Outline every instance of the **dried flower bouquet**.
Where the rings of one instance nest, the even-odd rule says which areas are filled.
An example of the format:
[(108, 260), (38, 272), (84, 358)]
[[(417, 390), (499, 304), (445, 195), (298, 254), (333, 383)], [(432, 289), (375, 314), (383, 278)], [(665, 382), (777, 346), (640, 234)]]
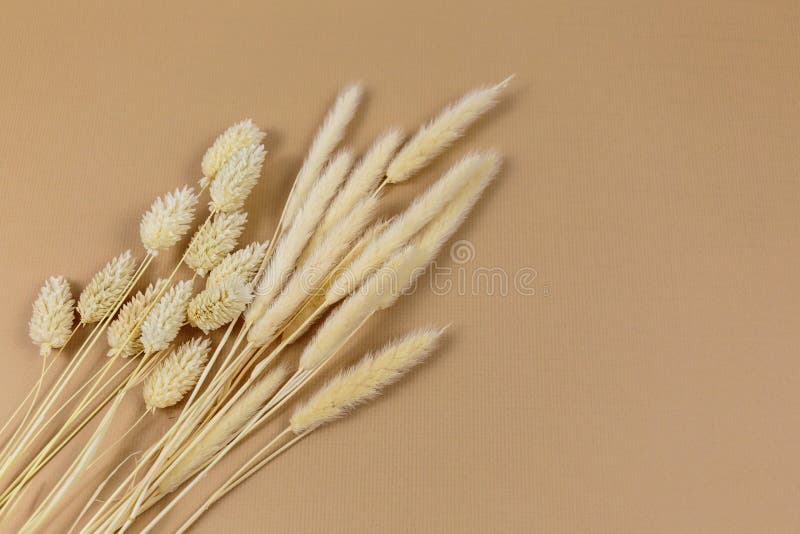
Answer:
[[(76, 301), (66, 280), (58, 275), (47, 280), (34, 304), (28, 332), (42, 354), (42, 373), (30, 392), (0, 431), (7, 437), (0, 455), (0, 521), (6, 524), (35, 477), (96, 416), (103, 415), (68, 468), (25, 518), (20, 533), (50, 530), (49, 520), (94, 469), (99, 458), (118, 444), (148, 415), (183, 402), (180, 412), (166, 432), (146, 449), (114, 488), (105, 489), (112, 477), (128, 467), (125, 460), (108, 473), (72, 524), (70, 532), (125, 532), (145, 511), (171, 496), (153, 520), (136, 528), (147, 533), (236, 446), (290, 404), (297, 404), (285, 427), (233, 473), (179, 529), (185, 532), (210, 506), (301, 439), (371, 399), (432, 353), (445, 329), (430, 327), (416, 330), (367, 355), (298, 404), (312, 378), (333, 368), (344, 345), (375, 313), (388, 308), (410, 288), (458, 228), (499, 170), (499, 157), (492, 153), (468, 153), (395, 218), (375, 221), (381, 198), (390, 186), (412, 178), (497, 103), (509, 80), (470, 92), (425, 125), (406, 143), (399, 129), (388, 129), (359, 160), (346, 148), (336, 152), (363, 96), (360, 84), (347, 87), (339, 95), (313, 140), (270, 239), (236, 248), (247, 220), (246, 199), (258, 182), (266, 157), (263, 132), (249, 119), (233, 125), (218, 137), (202, 158), (199, 191), (185, 185), (157, 199), (141, 219), (140, 235), (145, 254), (137, 261), (129, 250), (109, 261), (86, 286)], [(191, 230), (198, 204), (207, 191), (209, 212), (169, 275), (137, 291), (160, 252), (177, 245)], [(124, 435), (109, 443), (108, 430), (126, 396), (141, 385), (142, 414)], [(293, 368), (282, 357), (289, 345), (303, 344), (300, 362)], [(53, 361), (67, 350), (72, 353), (64, 370), (55, 378), (49, 374)], [(90, 358), (105, 333), (107, 359)], [(79, 348), (67, 348), (76, 331), (89, 330)], [(77, 371), (95, 366), (89, 379), (75, 385)], [(197, 329), (188, 341), (177, 343), (180, 330)], [(225, 328), (214, 343), (208, 334)], [(193, 271), (191, 278), (180, 279), (185, 269)]]

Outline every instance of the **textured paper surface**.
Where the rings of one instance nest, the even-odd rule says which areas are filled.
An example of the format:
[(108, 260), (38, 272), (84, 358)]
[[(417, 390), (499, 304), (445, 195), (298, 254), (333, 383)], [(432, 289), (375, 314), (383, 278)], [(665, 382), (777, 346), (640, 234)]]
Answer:
[[(465, 263), (443, 258), (452, 282), (481, 268), (505, 271), (511, 283), (507, 296), (452, 289), (446, 296), (423, 290), (375, 319), (353, 342), (343, 362), (415, 326), (454, 323), (437, 356), (380, 399), (343, 422), (319, 431), (214, 507), (198, 524), (196, 532), (713, 532), (794, 531), (800, 528), (798, 505), (800, 411), (797, 318), (800, 229), (800, 136), (797, 2), (579, 2), (360, 2), (147, 3), (116, 7), (83, 3), (50, 7), (6, 2), (0, 42), (0, 244), (4, 302), (0, 309), (0, 334), (5, 345), (0, 386), (1, 413), (9, 414), (38, 374), (40, 362), (25, 333), (31, 302), (46, 275), (63, 272), (78, 290), (107, 259), (129, 247), (141, 256), (137, 220), (155, 196), (197, 178), (204, 148), (228, 125), (248, 115), (269, 131), (265, 177), (249, 202), (248, 240), (270, 235), (291, 180), (327, 107), (344, 83), (363, 79), (369, 98), (345, 143), (361, 152), (377, 134), (393, 124), (410, 131), (460, 93), (517, 72), (508, 99), (419, 179), (387, 191), (387, 211), (394, 212), (469, 149), (496, 149), (507, 157), (503, 173), (455, 239), (468, 240)], [(164, 533), (178, 526), (207, 491), (285, 422), (285, 417), (248, 442), (161, 526)], [(170, 422), (162, 416), (149, 418), (136, 435), (103, 460), (107, 466), (150, 443)], [(76, 449), (72, 448), (32, 486), (18, 512), (45, 494)], [(142, 405), (132, 396), (115, 427), (121, 431), (135, 419)], [(535, 295), (523, 295), (513, 287), (515, 275), (525, 277)], [(79, 506), (60, 515), (52, 530), (58, 532)], [(163, 273), (175, 256), (165, 255), (158, 267)]]

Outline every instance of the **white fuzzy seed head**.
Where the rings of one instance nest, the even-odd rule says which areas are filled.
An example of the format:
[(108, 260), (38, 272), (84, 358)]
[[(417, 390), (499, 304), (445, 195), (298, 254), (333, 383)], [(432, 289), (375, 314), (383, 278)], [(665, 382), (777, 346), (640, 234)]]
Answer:
[(261, 173), (266, 153), (263, 144), (251, 144), (237, 151), (219, 171), (210, 186), (211, 201), (208, 208), (213, 212), (230, 212), (243, 208), (246, 199), (258, 181)]
[(366, 355), (359, 363), (336, 376), (305, 403), (296, 410), (290, 420), (290, 427), (295, 434), (301, 434), (345, 416), (354, 408), (378, 396), (383, 388), (399, 380), (408, 370), (425, 360), (435, 348), (444, 330), (438, 329), (423, 329), (411, 333), (402, 339), (392, 342), (376, 353)]
[(218, 284), (232, 276), (238, 276), (248, 283), (251, 283), (260, 266), (266, 252), (269, 242), (262, 243), (254, 242), (228, 255), (210, 272), (206, 282), (206, 287), (210, 287)]
[(73, 309), (75, 303), (68, 282), (61, 276), (53, 276), (48, 279), (40, 290), (39, 295), (33, 305), (33, 312), (29, 324), (29, 334), (34, 343), (40, 346), (40, 354), (45, 357), (50, 353), (51, 349), (63, 347), (71, 334), (74, 317)]
[(143, 216), (140, 225), (140, 237), (144, 246), (150, 254), (157, 255), (159, 251), (173, 246), (188, 232), (190, 225), (193, 220), (198, 199), (192, 188), (184, 186), (157, 199)]
[(307, 201), (311, 190), (334, 150), (344, 136), (347, 127), (353, 118), (363, 95), (363, 90), (360, 84), (354, 84), (343, 89), (337, 97), (336, 101), (324, 120), (317, 133), (295, 181), (292, 192), (287, 200), (285, 211), (286, 223), (290, 224), (303, 205)]
[(466, 129), (482, 115), (491, 109), (499, 100), (500, 94), (510, 81), (511, 76), (497, 85), (481, 88), (468, 93), (419, 130), (415, 135), (398, 153), (387, 169), (387, 179), (391, 184), (407, 180), (426, 165), (457, 139), (462, 136)]
[(204, 175), (200, 182), (201, 187), (206, 187), (212, 182), (217, 174), (232, 156), (241, 149), (249, 145), (261, 143), (266, 134), (255, 125), (251, 119), (246, 119), (225, 130), (207, 151), (202, 159), (201, 168)]
[(184, 260), (186, 264), (200, 275), (204, 276), (221, 262), (235, 247), (247, 221), (247, 214), (241, 211), (229, 213), (219, 213), (200, 227), (193, 238), (186, 252)]
[(140, 340), (141, 332), (141, 323), (145, 317), (145, 313), (166, 286), (168, 281), (160, 278), (158, 281), (149, 285), (144, 291), (140, 291), (124, 304), (115, 320), (109, 326), (107, 332), (107, 338), (109, 346), (108, 356), (119, 355), (124, 358), (137, 354), (144, 349)]
[(99, 321), (112, 311), (125, 292), (133, 276), (135, 269), (135, 261), (129, 250), (109, 261), (92, 279), (82, 292), (78, 301), (77, 308), (82, 324), (91, 324)]
[(145, 354), (151, 354), (167, 348), (177, 335), (180, 329), (186, 321), (186, 314), (188, 305), (192, 292), (193, 282), (189, 280), (179, 282), (165, 292), (146, 317), (141, 327), (141, 341)]
[(189, 323), (207, 334), (211, 331), (231, 322), (243, 312), (252, 299), (252, 289), (240, 277), (235, 276), (206, 288), (192, 299), (189, 305), (187, 314)]
[(194, 387), (208, 359), (210, 348), (210, 339), (198, 337), (184, 343), (172, 352), (145, 380), (143, 388), (143, 396), (147, 409), (154, 411), (172, 406), (181, 401), (188, 391)]

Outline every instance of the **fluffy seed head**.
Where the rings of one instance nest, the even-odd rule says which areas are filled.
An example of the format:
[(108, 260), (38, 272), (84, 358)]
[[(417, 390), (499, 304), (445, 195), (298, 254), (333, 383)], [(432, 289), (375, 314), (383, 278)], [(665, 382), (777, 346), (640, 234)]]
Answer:
[(480, 88), (465, 95), (461, 99), (445, 109), (441, 114), (420, 129), (417, 133), (399, 152), (387, 169), (387, 179), (391, 184), (407, 180), (461, 136), (468, 127), (498, 102), (500, 94), (510, 81), (510, 77), (495, 86)]
[(180, 329), (186, 321), (186, 314), (188, 303), (192, 293), (193, 282), (190, 280), (177, 282), (173, 287), (169, 288), (153, 307), (145, 319), (141, 327), (141, 341), (145, 354), (151, 354), (167, 348), (177, 335)]
[(327, 237), (332, 228), (341, 220), (348, 217), (356, 204), (374, 191), (385, 170), (386, 166), (402, 140), (402, 133), (397, 129), (392, 129), (380, 137), (372, 146), (367, 153), (353, 170), (332, 202), (309, 244), (307, 250), (313, 250), (323, 239)]
[(186, 393), (194, 387), (208, 359), (210, 347), (210, 339), (198, 337), (182, 344), (169, 355), (145, 380), (143, 388), (143, 396), (147, 408), (153, 411), (173, 406), (182, 400)]
[(362, 87), (357, 83), (346, 88), (339, 94), (333, 107), (329, 112), (314, 139), (304, 162), (295, 180), (292, 193), (287, 201), (285, 217), (287, 224), (291, 223), (301, 207), (306, 201), (312, 187), (330, 156), (343, 137), (347, 127), (355, 114), (363, 93)]
[(260, 130), (250, 119), (246, 119), (225, 130), (207, 151), (202, 159), (201, 168), (204, 175), (200, 182), (201, 187), (206, 187), (215, 177), (229, 159), (239, 150), (249, 145), (261, 143), (266, 134)]
[(140, 237), (143, 244), (150, 254), (157, 255), (159, 251), (175, 245), (187, 232), (193, 219), (198, 199), (192, 188), (185, 186), (156, 199), (149, 210), (143, 216), (140, 225)]
[(187, 250), (184, 260), (186, 264), (201, 276), (205, 276), (208, 272), (219, 264), (235, 247), (247, 221), (247, 213), (240, 211), (229, 213), (218, 213), (198, 229)]
[(74, 316), (73, 309), (75, 303), (68, 282), (61, 276), (51, 276), (43, 285), (36, 300), (33, 305), (33, 312), (29, 324), (29, 334), (34, 343), (40, 346), (40, 355), (46, 356), (50, 353), (52, 348), (59, 348), (65, 345), (71, 333)]
[(167, 285), (167, 280), (160, 279), (154, 283), (151, 283), (144, 291), (140, 291), (124, 304), (117, 317), (108, 327), (107, 336), (109, 347), (108, 356), (113, 356), (117, 354), (124, 358), (137, 354), (143, 350), (141, 339), (141, 322), (145, 319), (145, 314), (157, 297)]
[(211, 201), (208, 208), (213, 212), (230, 212), (243, 208), (246, 199), (256, 184), (260, 176), (266, 153), (263, 144), (251, 144), (237, 151), (218, 172), (210, 187)]
[(285, 366), (278, 366), (264, 378), (252, 386), (230, 409), (197, 443), (192, 449), (190, 453), (183, 457), (175, 466), (170, 469), (159, 486), (159, 494), (171, 493), (201, 468), (217, 452), (225, 447), (271, 397), (285, 380), (287, 373)]
[(349, 296), (327, 318), (304, 349), (299, 362), (299, 369), (311, 370), (319, 366), (339, 348), (373, 312), (390, 307), (413, 282), (417, 272), (422, 267), (425, 258), (416, 247), (408, 246), (396, 253), (376, 271), (364, 281), (363, 286)]
[(91, 324), (99, 321), (112, 311), (125, 292), (133, 276), (135, 269), (135, 262), (129, 250), (109, 261), (92, 279), (82, 292), (78, 300), (77, 309), (83, 324)]
[(440, 249), (458, 229), (490, 183), (492, 182), (500, 168), (500, 157), (491, 154), (486, 156), (485, 161), (482, 167), (448, 206), (425, 227), (415, 239), (414, 244), (422, 249), (427, 250), (431, 260), (437, 256)]
[(206, 287), (210, 287), (218, 284), (232, 276), (238, 276), (247, 283), (251, 283), (262, 261), (267, 249), (269, 242), (260, 243), (254, 242), (245, 247), (234, 252), (225, 257), (209, 274), (206, 283)]
[(252, 299), (252, 289), (240, 277), (234, 276), (223, 281), (206, 288), (192, 299), (188, 308), (188, 317), (189, 323), (207, 333), (229, 323), (241, 314)]
[(478, 154), (470, 154), (455, 165), (441, 178), (423, 194), (417, 197), (413, 203), (399, 216), (394, 219), (363, 251), (334, 282), (328, 295), (334, 301), (342, 298), (359, 285), (369, 272), (373, 271), (395, 251), (404, 245), (432, 219), (447, 206), (450, 202), (485, 165), (485, 157)]
[(300, 256), (324, 214), (331, 200), (340, 186), (352, 163), (352, 156), (344, 150), (334, 158), (312, 188), (307, 200), (298, 213), (294, 221), (281, 238), (257, 286), (256, 295), (252, 305), (245, 313), (249, 323), (261, 316), (284, 285), (293, 271)]
[(291, 429), (296, 434), (311, 431), (322, 425), (333, 421), (346, 415), (357, 406), (377, 397), (383, 388), (397, 381), (410, 369), (423, 361), (436, 347), (443, 330), (429, 328), (410, 333), (402, 339), (392, 342), (379, 351), (365, 356), (358, 364), (339, 374), (294, 412), (290, 420)]
[(378, 196), (370, 195), (356, 204), (347, 216), (339, 221), (294, 274), (266, 312), (256, 321), (248, 332), (248, 341), (257, 346), (267, 343), (284, 323), (295, 314), (305, 301), (319, 292), (321, 285), (328, 275), (362, 232), (377, 208)]

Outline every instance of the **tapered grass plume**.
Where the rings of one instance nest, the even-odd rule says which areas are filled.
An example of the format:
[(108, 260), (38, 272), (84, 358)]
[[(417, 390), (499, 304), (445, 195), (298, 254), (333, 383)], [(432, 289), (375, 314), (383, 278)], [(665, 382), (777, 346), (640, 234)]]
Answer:
[(109, 261), (101, 271), (96, 274), (82, 292), (78, 300), (77, 309), (82, 324), (96, 323), (109, 314), (119, 300), (123, 298), (133, 277), (136, 267), (136, 263), (129, 250)]
[(256, 346), (262, 346), (275, 335), (278, 329), (296, 313), (305, 300), (317, 293), (329, 272), (333, 269), (362, 231), (372, 217), (377, 207), (378, 198), (371, 195), (359, 202), (350, 212), (349, 216), (340, 220), (299, 269), (294, 274), (284, 289), (264, 314), (253, 325), (248, 333), (248, 340)]
[(418, 197), (402, 214), (394, 219), (336, 279), (326, 297), (332, 304), (351, 292), (363, 281), (366, 275), (387, 259), (392, 253), (405, 244), (422, 228), (448, 205), (482, 167), (485, 163), (485, 156), (478, 154), (471, 154), (452, 167), (449, 171), (424, 193)]
[(341, 152), (331, 162), (312, 188), (307, 200), (302, 206), (292, 224), (280, 240), (256, 289), (256, 295), (252, 304), (245, 315), (249, 323), (260, 317), (284, 285), (294, 268), (297, 261), (322, 218), (329, 203), (341, 185), (352, 163), (352, 156), (347, 152)]
[(460, 100), (448, 107), (429, 123), (421, 128), (409, 142), (403, 146), (387, 169), (387, 182), (398, 183), (407, 179), (438, 155), (463, 134), (466, 129), (482, 115), (492, 108), (499, 100), (500, 94), (510, 81), (511, 76), (499, 84), (475, 90), (462, 97)]
[(372, 193), (376, 189), (389, 161), (402, 140), (402, 133), (397, 129), (391, 129), (380, 137), (373, 145), (352, 171), (340, 191), (334, 199), (308, 245), (307, 251), (313, 251), (339, 221), (349, 216), (356, 204)]
[(313, 185), (331, 154), (344, 136), (347, 126), (353, 118), (360, 102), (363, 92), (361, 85), (355, 84), (344, 89), (339, 95), (333, 107), (329, 112), (316, 135), (306, 158), (295, 180), (295, 184), (287, 202), (284, 221), (287, 225), (291, 223), (303, 204), (307, 201)]

